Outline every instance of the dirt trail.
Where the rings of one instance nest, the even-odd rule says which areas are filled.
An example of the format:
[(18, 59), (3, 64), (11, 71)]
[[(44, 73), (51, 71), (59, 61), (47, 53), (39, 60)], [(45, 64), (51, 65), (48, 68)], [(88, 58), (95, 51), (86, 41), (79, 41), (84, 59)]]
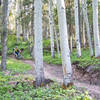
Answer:
[[(86, 83), (83, 77), (82, 79), (82, 73), (77, 71), (76, 69), (75, 71), (75, 67), (73, 64), (73, 74), (74, 78), (73, 76), (74, 81), (74, 85), (79, 88), (86, 88), (89, 92), (90, 95), (94, 98), (96, 98), (93, 100), (100, 100), (100, 86), (94, 85), (92, 85), (87, 82)], [(58, 80), (56, 81), (60, 82), (64, 81), (62, 80), (63, 78), (62, 67), (60, 65), (56, 66), (57, 65), (52, 65), (45, 63), (44, 63), (45, 77), (53, 80)], [(34, 68), (35, 65), (33, 61), (31, 60), (23, 60), (23, 62), (30, 65)], [(34, 70), (33, 71), (29, 71), (28, 73), (33, 74), (35, 73)], [(83, 83), (82, 81), (83, 78)]]

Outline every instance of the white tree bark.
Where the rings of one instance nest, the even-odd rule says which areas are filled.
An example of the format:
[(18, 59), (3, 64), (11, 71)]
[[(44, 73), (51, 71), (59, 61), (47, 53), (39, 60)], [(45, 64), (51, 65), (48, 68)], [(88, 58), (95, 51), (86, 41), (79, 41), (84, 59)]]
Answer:
[(35, 50), (34, 48), (35, 52), (35, 64), (36, 78), (36, 85), (38, 86), (42, 85), (40, 84), (44, 82), (44, 75), (43, 60), (43, 52), (42, 37), (42, 0), (34, 0), (34, 28), (35, 42), (34, 46), (35, 44)]
[(99, 57), (100, 55), (100, 39), (99, 34), (98, 21), (98, 0), (93, 0), (93, 5), (92, 3), (93, 7), (93, 27), (94, 37), (95, 51), (95, 57)]
[(46, 28), (46, 38), (48, 41), (49, 34), (48, 29), (48, 25)]
[(75, 12), (75, 23), (76, 35), (76, 42), (77, 52), (77, 56), (80, 57), (81, 57), (81, 47), (80, 38), (79, 33), (80, 35), (79, 31), (80, 33), (79, 28), (79, 13), (78, 9), (79, 11), (78, 6), (78, 0), (74, 0)]
[(56, 26), (54, 26), (55, 36), (56, 40), (56, 44), (57, 48), (58, 56), (60, 59), (60, 48), (58, 39), (58, 35), (56, 30)]
[(17, 43), (20, 39), (21, 29), (21, 27), (18, 17), (20, 13), (20, 5), (21, 5), (19, 0), (17, 0), (16, 3), (16, 31)]
[(82, 28), (82, 34), (83, 32), (82, 36), (83, 44), (83, 48), (87, 47), (86, 46), (86, 39), (85, 35), (86, 37), (85, 32), (85, 24), (83, 19), (83, 21), (82, 25), (83, 23)]
[(3, 24), (2, 22), (3, 27), (2, 40), (2, 52), (1, 65), (2, 69), (5, 70), (6, 68), (7, 52), (7, 41), (8, 27), (8, 19), (9, 15), (8, 4), (8, 0), (3, 0)]
[(23, 39), (24, 41), (28, 41), (28, 28), (24, 23), (24, 28)]
[(60, 43), (61, 46), (62, 60), (63, 74), (64, 78), (63, 76), (64, 85), (68, 86), (71, 82), (72, 84), (72, 69), (70, 57), (70, 53), (68, 41), (68, 35), (67, 26), (66, 21), (67, 23), (66, 18), (66, 12), (64, 0), (57, 0), (57, 4), (58, 14), (59, 30), (60, 34), (60, 41), (61, 45)]
[(54, 58), (55, 57), (54, 44), (54, 37), (53, 24), (53, 18), (52, 5), (52, 0), (49, 0), (49, 20), (50, 32), (51, 45), (51, 57)]
[(92, 58), (93, 54), (93, 50), (91, 38), (90, 31), (89, 23), (88, 19), (87, 10), (87, 0), (83, 0), (82, 3), (82, 8), (83, 12), (84, 20), (86, 24), (87, 33), (89, 46), (90, 50), (90, 55)]
[(72, 53), (73, 47), (73, 41), (72, 32), (70, 35), (70, 53)]
[(20, 24), (18, 20), (16, 20), (16, 32), (17, 42), (19, 42), (20, 38), (20, 33), (21, 35), (20, 31), (21, 32)]

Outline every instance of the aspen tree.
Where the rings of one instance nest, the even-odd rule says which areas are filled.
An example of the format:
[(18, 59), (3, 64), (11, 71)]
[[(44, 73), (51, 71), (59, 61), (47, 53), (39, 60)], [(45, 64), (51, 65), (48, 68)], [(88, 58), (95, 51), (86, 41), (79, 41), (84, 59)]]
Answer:
[(36, 85), (39, 86), (44, 82), (44, 75), (43, 60), (43, 52), (42, 37), (42, 0), (34, 0), (34, 30), (35, 42), (34, 40), (35, 44), (34, 48), (35, 52), (34, 50), (35, 54), (35, 64), (36, 78)]
[(8, 19), (9, 15), (8, 6), (8, 0), (3, 0), (3, 24), (2, 22), (3, 27), (2, 40), (2, 52), (1, 65), (2, 68), (0, 69), (5, 70), (6, 69), (6, 65), (7, 55), (7, 41), (8, 27)]
[(62, 57), (62, 61), (63, 75), (63, 82), (65, 86), (68, 86), (71, 82), (72, 84), (72, 69), (70, 57), (70, 53), (68, 41), (68, 34), (67, 25), (66, 21), (67, 23), (66, 18), (66, 13), (64, 0), (57, 0), (57, 4), (58, 14), (59, 30), (60, 34), (60, 39), (61, 51), (62, 55), (61, 53)]
[(95, 57), (99, 57), (100, 55), (100, 40), (99, 33), (98, 20), (98, 0), (93, 0), (92, 4), (93, 2), (92, 7), (93, 5), (93, 26), (94, 38), (95, 52)]

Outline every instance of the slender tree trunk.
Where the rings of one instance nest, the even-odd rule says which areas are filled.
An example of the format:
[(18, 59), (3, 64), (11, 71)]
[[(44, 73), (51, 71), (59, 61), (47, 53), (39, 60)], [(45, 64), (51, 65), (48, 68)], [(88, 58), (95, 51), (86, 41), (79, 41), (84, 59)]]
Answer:
[(24, 30), (23, 39), (24, 41), (28, 41), (28, 28), (26, 24), (24, 22)]
[(16, 2), (16, 33), (17, 43), (20, 39), (21, 29), (21, 25), (19, 20), (21, 19), (17, 19), (18, 15), (19, 16), (21, 8), (20, 5), (21, 7), (20, 0), (17, 0)]
[(56, 40), (56, 44), (57, 48), (58, 56), (60, 59), (60, 48), (58, 39), (58, 35), (56, 30), (56, 26), (54, 26), (55, 36)]
[(69, 34), (70, 47), (70, 53), (72, 53), (72, 6), (71, 8), (72, 4), (71, 2), (73, 1), (69, 0), (69, 15), (70, 17), (69, 21), (70, 19), (69, 28), (69, 32), (70, 36)]
[(46, 34), (46, 40), (48, 40), (49, 34), (48, 29), (48, 25), (47, 27), (46, 31), (47, 29)]
[(1, 5), (1, 0), (0, 1), (0, 7)]
[(79, 21), (79, 13), (78, 9), (79, 11), (78, 7), (79, 5), (78, 4), (78, 0), (74, 0), (75, 10), (75, 22), (76, 36), (76, 41), (77, 53), (77, 57), (81, 57), (81, 47), (80, 38), (79, 34), (80, 34)]
[(16, 22), (16, 26), (17, 30), (16, 33), (17, 31), (16, 35), (17, 39), (17, 44), (19, 42), (20, 38), (20, 33), (21, 29), (20, 28), (20, 24), (18, 20)]
[(93, 25), (94, 37), (95, 51), (95, 57), (99, 57), (100, 55), (100, 39), (99, 34), (98, 21), (98, 0), (93, 0)]
[(53, 19), (52, 6), (52, 0), (49, 0), (49, 21), (50, 29), (50, 33), (51, 45), (51, 57), (54, 58), (55, 57), (54, 44), (54, 37), (53, 24)]
[(71, 25), (70, 37), (69, 38), (70, 42), (69, 40), (70, 44), (69, 42), (70, 48), (70, 55), (72, 53), (73, 47), (73, 34), (72, 29), (73, 31), (73, 26)]
[[(34, 7), (32, 5), (32, 10), (31, 23), (31, 45), (30, 52), (32, 53), (30, 53), (33, 59), (34, 59), (34, 44), (33, 46), (34, 40), (34, 22), (33, 24), (34, 20), (34, 13), (33, 13), (34, 11)], [(34, 5), (34, 2), (33, 3)]]
[(67, 26), (66, 21), (67, 23), (66, 18), (66, 13), (64, 0), (57, 0), (57, 4), (58, 14), (58, 18), (59, 22), (58, 20), (59, 24), (60, 37), (60, 41), (61, 45), (60, 43), (61, 46), (62, 60), (63, 74), (64, 78), (63, 76), (64, 85), (67, 86), (71, 83), (72, 83), (72, 69), (70, 57), (70, 53), (68, 41), (68, 33)]
[(35, 64), (36, 78), (36, 84), (37, 86), (41, 86), (41, 85), (44, 81), (44, 75), (43, 60), (43, 53), (42, 38), (42, 0), (34, 0), (34, 27), (35, 41)]
[[(34, 38), (33, 34), (34, 36), (34, 22), (33, 24), (34, 20), (34, 14), (32, 13), (31, 19), (31, 34)], [(33, 13), (34, 11), (33, 7), (32, 6), (32, 11)], [(33, 3), (34, 3), (34, 2), (33, 1)]]
[[(93, 54), (93, 50), (91, 38), (90, 31), (89, 23), (88, 19), (87, 10), (87, 3), (86, 5), (87, 1), (88, 0), (84, 0), (83, 2), (82, 0), (82, 4), (83, 8), (82, 6), (83, 12), (84, 20), (86, 24), (87, 33), (89, 46), (90, 50), (90, 55), (92, 58)], [(84, 3), (84, 1), (85, 1), (85, 2)]]
[(3, 25), (2, 23), (3, 27), (2, 40), (2, 52), (1, 65), (2, 69), (5, 70), (6, 68), (7, 52), (7, 40), (8, 26), (8, 15), (9, 17), (8, 12), (9, 14), (8, 9), (8, 0), (3, 0)]
[[(82, 14), (81, 19), (82, 17), (82, 23), (81, 28), (82, 26), (81, 31), (82, 35), (81, 33), (82, 39), (82, 45), (85, 50), (86, 46), (86, 37), (84, 36), (86, 36), (85, 32), (85, 28), (84, 15), (83, 8), (82, 6), (81, 16)], [(81, 7), (82, 5), (83, 0), (81, 2)]]
[(86, 37), (85, 32), (85, 24), (83, 19), (82, 26), (82, 34), (83, 46), (84, 50), (86, 47), (86, 40), (85, 35)]

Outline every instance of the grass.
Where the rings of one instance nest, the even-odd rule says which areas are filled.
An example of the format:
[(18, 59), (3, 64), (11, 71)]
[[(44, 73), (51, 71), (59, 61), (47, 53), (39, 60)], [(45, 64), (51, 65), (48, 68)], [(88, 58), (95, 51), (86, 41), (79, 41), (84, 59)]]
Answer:
[[(78, 66), (82, 68), (87, 67), (91, 65), (99, 65), (100, 63), (100, 59), (95, 59), (97, 58), (93, 57), (91, 59), (89, 49), (83, 50), (82, 48), (82, 56), (79, 58), (77, 57), (76, 50), (74, 49), (71, 55), (71, 62), (74, 63), (78, 62)], [(61, 58), (58, 57), (57, 53), (55, 54), (55, 58), (52, 58), (49, 52), (48, 54), (44, 54), (44, 61), (45, 61), (50, 64), (58, 64), (58, 65), (62, 64)], [(100, 67), (96, 68), (100, 70)]]
[(83, 93), (79, 91), (75, 88), (74, 87), (70, 89), (70, 88), (66, 90), (62, 89), (57, 83), (51, 84), (53, 85), (48, 87), (44, 88), (46, 87), (37, 88), (37, 89), (27, 83), (23, 83), (23, 85), (22, 87), (22, 83), (20, 83), (14, 87), (10, 86), (12, 85), (7, 85), (7, 84), (4, 86), (0, 87), (0, 100), (92, 100), (90, 96), (89, 96), (87, 92), (83, 92)]
[(91, 65), (95, 65), (100, 64), (100, 59), (97, 59), (94, 57), (91, 58), (90, 56), (90, 52), (89, 49), (84, 49), (86, 50), (82, 49), (82, 56), (79, 58), (77, 58), (76, 54), (76, 50), (74, 50), (71, 56), (72, 63), (79, 62), (78, 66), (79, 64), (79, 67), (83, 67), (81, 68), (86, 67), (87, 67)]
[(7, 60), (7, 70), (14, 72), (16, 72), (20, 73), (18, 72), (23, 73), (27, 71), (32, 69), (32, 67), (30, 65), (23, 63), (20, 61), (9, 58)]
[[(34, 78), (31, 77), (30, 78), (28, 74), (25, 74), (28, 70), (31, 70), (31, 67), (28, 65), (23, 63), (23, 62), (15, 60), (13, 60), (9, 58), (7, 64), (7, 70), (10, 71), (11, 71), (11, 73), (6, 75), (6, 71), (0, 72), (0, 100), (92, 100), (91, 98), (85, 90), (83, 90), (81, 91), (74, 87), (66, 89), (66, 90), (62, 88), (61, 87), (61, 86), (57, 84), (59, 83), (53, 83), (50, 85), (43, 87), (35, 88), (33, 85)], [(17, 71), (18, 76), (14, 76), (16, 73)], [(26, 77), (28, 78), (26, 79), (24, 75), (28, 76)], [(15, 82), (16, 84), (12, 84), (13, 81), (13, 83)], [(21, 74), (20, 77), (18, 74)], [(24, 72), (24, 74), (22, 74), (23, 73)]]

